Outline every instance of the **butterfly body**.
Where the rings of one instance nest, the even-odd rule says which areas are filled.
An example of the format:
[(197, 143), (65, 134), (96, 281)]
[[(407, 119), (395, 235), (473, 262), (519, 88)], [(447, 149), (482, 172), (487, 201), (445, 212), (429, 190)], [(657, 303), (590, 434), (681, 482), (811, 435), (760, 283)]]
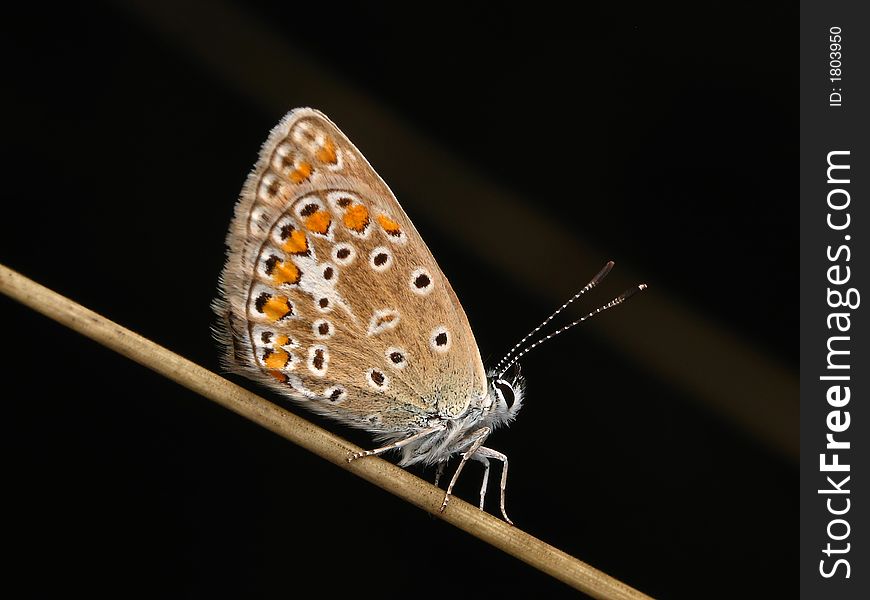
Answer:
[(507, 465), (506, 457), (481, 445), (493, 429), (512, 420), (521, 406), (522, 381), (518, 376), (509, 381), (485, 372), (474, 336), (458, 298), (423, 240), (387, 185), (341, 131), (324, 115), (310, 108), (291, 111), (269, 135), (243, 188), (227, 240), (228, 255), (214, 307), (220, 318), (215, 335), (225, 348), (223, 366), (259, 382), (316, 413), (373, 433), (386, 446), (353, 458), (398, 448), (403, 466), (418, 463), (443, 466), (453, 454), (464, 456), (450, 487), (466, 461), (472, 458), (488, 465), (489, 457), (503, 461), (502, 494)]

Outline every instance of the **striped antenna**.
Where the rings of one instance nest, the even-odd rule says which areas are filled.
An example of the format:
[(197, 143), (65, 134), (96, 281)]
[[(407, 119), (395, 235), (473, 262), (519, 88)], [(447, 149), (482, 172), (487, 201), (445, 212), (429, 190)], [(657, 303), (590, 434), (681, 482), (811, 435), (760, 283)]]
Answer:
[[(539, 331), (567, 307), (581, 296), (596, 286), (606, 277), (613, 267), (615, 263), (612, 261), (608, 261), (595, 277), (584, 287), (547, 318), (538, 326), (530, 332), (507, 353), (494, 367), (494, 371), (498, 371), (500, 366), (506, 361), (531, 337)], [(507, 369), (507, 367), (501, 371), (502, 375)]]
[(515, 356), (499, 373), (499, 377), (502, 377), (505, 372), (523, 356), (536, 347), (571, 328), (594, 316), (626, 301), (636, 293), (647, 289), (647, 284), (640, 284), (624, 292), (606, 304), (567, 325), (540, 339), (524, 349)]

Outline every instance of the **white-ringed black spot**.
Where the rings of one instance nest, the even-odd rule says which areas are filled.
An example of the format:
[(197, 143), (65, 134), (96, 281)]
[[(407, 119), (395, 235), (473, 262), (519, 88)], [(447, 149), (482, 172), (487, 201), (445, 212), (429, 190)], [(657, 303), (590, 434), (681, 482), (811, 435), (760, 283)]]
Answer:
[(443, 326), (437, 326), (432, 332), (430, 338), (430, 347), (437, 352), (441, 353), (446, 352), (451, 348), (451, 337), (449, 331)]
[(327, 348), (321, 345), (314, 345), (309, 348), (308, 355), (308, 364), (309, 370), (317, 376), (322, 377), (326, 374), (329, 360), (329, 354)]
[(324, 395), (327, 400), (332, 403), (338, 403), (342, 401), (346, 398), (347, 394), (346, 389), (341, 386), (333, 386), (328, 388), (324, 391)]
[(405, 349), (398, 347), (390, 347), (385, 350), (385, 357), (389, 366), (398, 370), (401, 370), (405, 368), (407, 364), (407, 355)]
[(420, 268), (416, 268), (411, 274), (409, 282), (410, 289), (416, 294), (422, 296), (428, 295), (434, 288), (431, 274), (426, 269)]
[(346, 266), (352, 263), (356, 257), (356, 251), (353, 246), (343, 241), (342, 243), (336, 244), (332, 251), (332, 258), (335, 263), (341, 266)]
[(315, 337), (321, 339), (331, 338), (334, 332), (332, 324), (328, 320), (322, 319), (312, 322), (312, 330)]
[(323, 271), (323, 275), (324, 279), (328, 281), (332, 279), (334, 275), (334, 270), (331, 266), (327, 266)]
[(370, 254), (370, 265), (373, 270), (380, 272), (386, 271), (392, 264), (393, 260), (392, 255), (388, 249), (384, 247), (376, 247)]
[(380, 370), (372, 368), (367, 371), (367, 381), (370, 386), (371, 387), (378, 390), (382, 390), (387, 388), (389, 384), (389, 378)]

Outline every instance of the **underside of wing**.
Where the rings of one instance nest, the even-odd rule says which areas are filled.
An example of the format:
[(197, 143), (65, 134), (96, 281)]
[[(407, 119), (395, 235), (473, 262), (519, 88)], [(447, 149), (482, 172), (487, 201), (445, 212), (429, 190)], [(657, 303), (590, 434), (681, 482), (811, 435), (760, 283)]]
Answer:
[(358, 427), (389, 433), (424, 427), (433, 416), (455, 417), (486, 395), (486, 380), (477, 346), (465, 315), (452, 288), (395, 197), (355, 147), (325, 116), (311, 109), (299, 109), (292, 112), (273, 130), (242, 192), (228, 238), (229, 254), (215, 308), (221, 318), (218, 337), (226, 345), (225, 366), (255, 379), (321, 413)]

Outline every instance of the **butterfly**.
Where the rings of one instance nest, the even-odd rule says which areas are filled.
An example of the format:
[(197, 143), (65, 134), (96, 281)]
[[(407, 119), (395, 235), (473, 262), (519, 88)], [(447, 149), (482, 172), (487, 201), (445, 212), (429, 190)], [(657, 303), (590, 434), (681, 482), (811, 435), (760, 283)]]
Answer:
[[(326, 116), (314, 109), (302, 108), (289, 112), (271, 132), (241, 192), (227, 238), (227, 258), (213, 307), (219, 318), (214, 333), (224, 349), (222, 364), (227, 370), (241, 374), (293, 400), (313, 412), (373, 433), (381, 447), (349, 455), (351, 461), (393, 450), (401, 451), (400, 465), (437, 466), (436, 486), (450, 457), (459, 454), (462, 458), (447, 488), (441, 509), (445, 509), (462, 468), (471, 458), (485, 465), (479, 505), (483, 511), (491, 459), (502, 463), (500, 510), (506, 522), (505, 496), (508, 468), (507, 455), (483, 445), (493, 430), (510, 423), (522, 407), (525, 385), (516, 362), (524, 353), (582, 319), (521, 350), (522, 344), (576, 298), (596, 285), (612, 267), (611, 262), (590, 283), (514, 347), (494, 369), (486, 372), (468, 319), (450, 283), (393, 193), (355, 146)], [(624, 294), (596, 312), (622, 302), (631, 294)]]

